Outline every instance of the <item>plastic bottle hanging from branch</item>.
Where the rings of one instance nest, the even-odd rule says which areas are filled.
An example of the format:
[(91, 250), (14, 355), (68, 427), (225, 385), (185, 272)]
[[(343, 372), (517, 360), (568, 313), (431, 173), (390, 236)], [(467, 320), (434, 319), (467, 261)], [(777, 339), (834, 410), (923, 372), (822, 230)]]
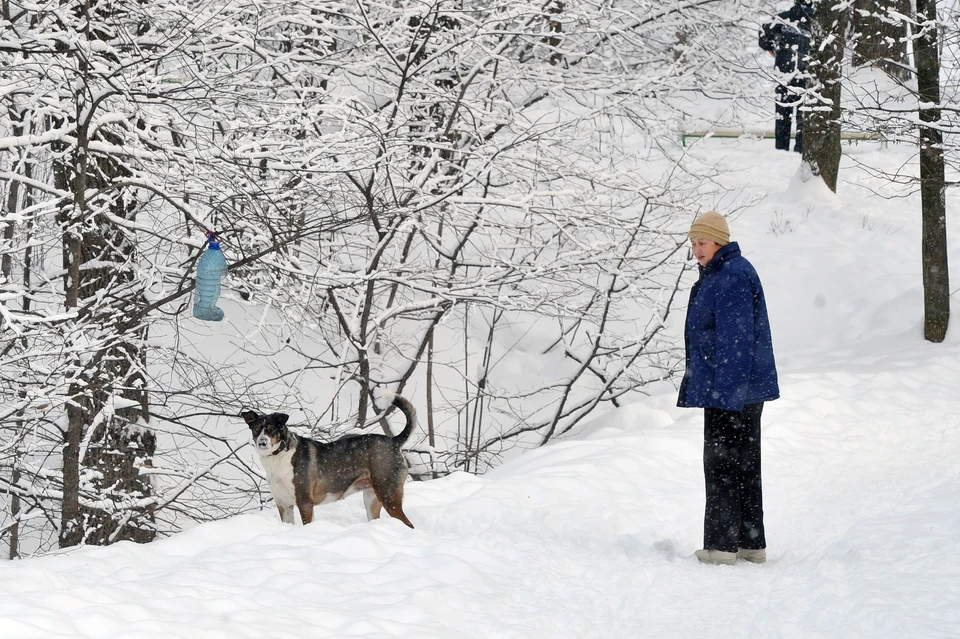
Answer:
[(224, 317), (224, 311), (216, 306), (221, 290), (221, 280), (227, 271), (227, 263), (214, 232), (206, 232), (207, 238), (207, 247), (197, 264), (193, 313), (194, 317), (207, 321), (221, 321)]

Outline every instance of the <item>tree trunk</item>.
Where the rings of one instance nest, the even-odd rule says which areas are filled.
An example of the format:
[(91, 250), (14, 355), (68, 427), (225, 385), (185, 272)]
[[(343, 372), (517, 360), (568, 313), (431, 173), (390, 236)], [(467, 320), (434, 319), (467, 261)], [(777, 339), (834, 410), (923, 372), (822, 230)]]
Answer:
[[(90, 212), (106, 209), (112, 217), (135, 221), (138, 202), (123, 189), (110, 190), (113, 182), (130, 174), (116, 158), (91, 154), (82, 125), (72, 166), (59, 165), (55, 171), (58, 187), (74, 192), (74, 200), (64, 206), (59, 217), (64, 233), (65, 306), (79, 311), (74, 330), (87, 336), (96, 334), (97, 340), (86, 358), (77, 359), (67, 412), (68, 422), (63, 462), (64, 490), (60, 546), (65, 547), (82, 543), (103, 545), (122, 540), (146, 542), (155, 538), (152, 513), (144, 505), (152, 493), (150, 479), (140, 475), (139, 467), (151, 459), (156, 445), (154, 435), (145, 427), (149, 416), (144, 370), (146, 329), (138, 317), (145, 303), (133, 266), (136, 250), (128, 235), (104, 214)], [(102, 131), (97, 136), (119, 146), (123, 142)], [(96, 202), (87, 202), (86, 193), (98, 193)]]
[[(20, 526), (19, 521), (21, 513), (20, 498), (16, 492), (11, 492), (11, 508), (10, 508), (12, 523), (10, 527), (10, 539), (8, 551), (8, 559), (13, 560), (20, 557), (19, 542), (20, 544)], [(17, 467), (14, 467), (11, 473), (11, 485), (16, 486), (20, 480), (20, 473)]]
[(827, 0), (820, 0), (815, 6), (813, 18), (809, 65), (810, 82), (803, 103), (803, 123), (802, 170), (807, 179), (819, 175), (831, 190), (836, 193), (841, 155), (841, 78), (844, 48), (844, 36), (847, 24), (847, 11), (834, 11), (834, 3)]
[[(61, 548), (82, 544), (84, 533), (84, 527), (80, 515), (80, 448), (82, 443), (84, 427), (84, 416), (89, 412), (86, 406), (87, 399), (84, 395), (86, 383), (80, 376), (83, 359), (73, 354), (73, 375), (67, 391), (70, 399), (66, 404), (67, 422), (64, 442), (62, 470), (63, 491), (59, 540)], [(85, 185), (78, 177), (82, 172), (75, 173), (71, 164), (55, 161), (53, 168), (54, 184), (58, 189), (74, 191), (79, 199), (76, 203), (64, 197), (58, 216), (63, 239), (62, 256), (64, 276), (64, 305), (66, 309), (78, 308), (78, 291), (80, 280), (80, 245), (79, 228), (75, 228), (76, 208), (84, 208)], [(57, 157), (69, 157), (65, 143), (57, 142), (52, 145)]]
[[(147, 331), (141, 315), (146, 302), (135, 268), (136, 246), (130, 234), (112, 220), (136, 221), (139, 205), (137, 197), (115, 183), (132, 175), (130, 170), (120, 159), (92, 150), (95, 142), (106, 142), (110, 146), (123, 148), (125, 141), (104, 125), (91, 134), (96, 106), (86, 101), (98, 70), (85, 58), (77, 57), (77, 80), (80, 85), (73, 93), (76, 140), (69, 153), (55, 154), (53, 173), (56, 186), (73, 197), (63, 203), (57, 217), (63, 235), (64, 303), (78, 315), (66, 328), (65, 342), (76, 353), (67, 406), (67, 427), (63, 457), (63, 501), (61, 517), (60, 547), (84, 543), (104, 545), (119, 540), (146, 542), (155, 539), (152, 511), (148, 502), (153, 490), (149, 478), (139, 474), (140, 465), (148, 465), (157, 447), (154, 436), (146, 427), (149, 418), (145, 371), (145, 343)], [(93, 1), (78, 6), (79, 16), (83, 18), (78, 36), (89, 41), (107, 41), (113, 37), (111, 29), (103, 26), (122, 17), (119, 5)], [(107, 96), (98, 92), (97, 104)]]
[(855, 0), (851, 16), (854, 44), (853, 63), (858, 66), (872, 64), (896, 79), (907, 80), (910, 74), (907, 52), (907, 24), (901, 19), (893, 16), (897, 14), (907, 17), (910, 13), (910, 0)]
[(949, 321), (949, 283), (945, 199), (945, 171), (942, 134), (937, 127), (941, 119), (939, 74), (940, 66), (936, 0), (917, 0), (917, 20), (920, 26), (919, 33), (914, 46), (916, 62), (920, 121), (932, 126), (921, 125), (919, 131), (922, 222), (922, 263), (924, 298), (924, 337), (930, 342), (941, 342), (945, 337)]

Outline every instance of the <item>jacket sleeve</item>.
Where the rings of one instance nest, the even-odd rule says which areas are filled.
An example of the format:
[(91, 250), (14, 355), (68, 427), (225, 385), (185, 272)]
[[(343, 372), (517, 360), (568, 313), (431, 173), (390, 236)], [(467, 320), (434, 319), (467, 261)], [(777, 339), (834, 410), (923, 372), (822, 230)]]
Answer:
[(739, 273), (728, 278), (716, 298), (715, 318), (716, 324), (716, 363), (711, 405), (725, 410), (742, 411), (746, 399), (754, 353), (754, 333), (753, 290), (748, 279)]

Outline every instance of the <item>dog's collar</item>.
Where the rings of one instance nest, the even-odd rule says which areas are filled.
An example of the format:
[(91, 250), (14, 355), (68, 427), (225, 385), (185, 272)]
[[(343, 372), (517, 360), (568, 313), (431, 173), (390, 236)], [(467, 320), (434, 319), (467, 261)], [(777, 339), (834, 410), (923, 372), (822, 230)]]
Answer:
[(289, 448), (288, 440), (286, 437), (280, 444), (274, 452), (270, 453), (270, 457), (271, 456), (277, 455), (282, 452)]

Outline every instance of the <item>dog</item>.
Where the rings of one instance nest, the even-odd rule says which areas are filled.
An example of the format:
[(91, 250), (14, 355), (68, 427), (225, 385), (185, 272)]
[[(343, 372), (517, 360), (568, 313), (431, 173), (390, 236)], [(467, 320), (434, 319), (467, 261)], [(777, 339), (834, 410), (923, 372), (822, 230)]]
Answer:
[(251, 430), (253, 443), (258, 453), (283, 523), (294, 523), (293, 507), (297, 507), (303, 524), (312, 523), (314, 506), (336, 501), (362, 490), (368, 520), (379, 519), (382, 507), (393, 517), (414, 528), (402, 508), (403, 491), (408, 469), (401, 448), (412, 433), (416, 424), (416, 411), (410, 402), (402, 396), (387, 392), (383, 395), (406, 416), (406, 424), (402, 431), (393, 437), (377, 434), (351, 435), (328, 444), (295, 434), (286, 426), (289, 416), (283, 413), (261, 414), (254, 411), (244, 411), (240, 414)]

